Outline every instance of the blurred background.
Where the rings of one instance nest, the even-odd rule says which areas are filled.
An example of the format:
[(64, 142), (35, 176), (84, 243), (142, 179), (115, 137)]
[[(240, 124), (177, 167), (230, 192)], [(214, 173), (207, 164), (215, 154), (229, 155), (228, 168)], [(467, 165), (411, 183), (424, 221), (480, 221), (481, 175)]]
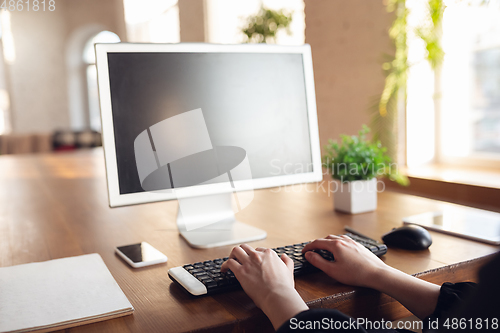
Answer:
[[(338, 138), (340, 134), (356, 134), (363, 124), (372, 126), (372, 134), (388, 146), (391, 155), (414, 181), (405, 191), (431, 191), (418, 182), (423, 179), (500, 189), (500, 19), (500, 0), (489, 0), (182, 0), (54, 0), (50, 9), (48, 0), (38, 11), (19, 9), (24, 1), (16, 1), (16, 8), (1, 8), (0, 13), (0, 153), (5, 155), (68, 150), (99, 146), (101, 130), (93, 44), (97, 42), (143, 42), (162, 43), (201, 42), (229, 44), (259, 42), (293, 45), (308, 43), (312, 47), (321, 142), (323, 147), (329, 138)], [(435, 190), (427, 195), (440, 198), (451, 192)]]

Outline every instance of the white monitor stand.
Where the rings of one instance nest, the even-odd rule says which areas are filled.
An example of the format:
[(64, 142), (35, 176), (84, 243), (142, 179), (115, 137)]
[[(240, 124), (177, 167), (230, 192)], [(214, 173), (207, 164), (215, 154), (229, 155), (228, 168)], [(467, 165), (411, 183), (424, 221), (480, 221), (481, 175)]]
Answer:
[[(227, 245), (244, 243), (259, 240), (266, 238), (267, 234), (264, 230), (245, 224), (236, 220), (232, 203), (233, 193), (225, 193), (213, 195), (201, 196), (179, 199), (179, 204), (177, 218), (177, 223), (179, 231), (183, 238), (187, 241), (189, 245), (195, 248), (209, 248)], [(182, 214), (182, 210), (190, 212), (185, 218)]]

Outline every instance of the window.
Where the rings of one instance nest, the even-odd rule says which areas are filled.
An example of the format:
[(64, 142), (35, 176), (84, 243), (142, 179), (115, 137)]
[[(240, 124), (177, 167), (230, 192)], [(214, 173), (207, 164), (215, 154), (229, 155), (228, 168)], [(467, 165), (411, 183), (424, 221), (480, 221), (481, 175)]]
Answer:
[(128, 41), (133, 42), (173, 43), (178, 43), (180, 39), (179, 11), (177, 1), (178, 0), (124, 0), (125, 19), (126, 23)]
[(108, 31), (102, 31), (96, 35), (87, 42), (83, 52), (83, 60), (86, 65), (85, 73), (86, 74), (88, 101), (89, 121), (90, 129), (100, 132), (101, 131), (101, 127), (98, 92), (96, 63), (94, 45), (96, 43), (113, 43), (120, 42), (120, 38), (115, 33)]
[(445, 55), (441, 70), (435, 76), (424, 59), (425, 53), (422, 43), (415, 36), (411, 37), (412, 31), (425, 15), (426, 1), (408, 0), (410, 12), (408, 38), (410, 68), (408, 82), (407, 129), (407, 149), (409, 166), (420, 164), (430, 161), (485, 167), (500, 167), (500, 19), (500, 1), (461, 1), (457, 0), (445, 1), (446, 8), (443, 17), (441, 41)]
[(443, 48), (446, 53), (442, 71), (442, 143), (443, 157), (470, 157), (496, 159), (500, 160), (500, 9), (499, 2), (492, 1), (488, 4), (451, 2), (447, 6), (443, 19)]

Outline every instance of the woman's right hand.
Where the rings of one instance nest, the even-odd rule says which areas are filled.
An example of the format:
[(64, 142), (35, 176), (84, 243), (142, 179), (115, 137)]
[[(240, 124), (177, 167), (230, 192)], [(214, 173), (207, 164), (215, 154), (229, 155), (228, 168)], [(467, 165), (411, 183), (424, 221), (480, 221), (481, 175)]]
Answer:
[[(440, 291), (440, 286), (414, 277), (389, 266), (362, 245), (345, 236), (336, 236), (330, 235), (325, 238), (316, 240), (306, 245), (303, 250), (307, 259), (310, 263), (323, 271), (331, 277), (342, 283), (352, 285), (372, 288), (389, 295), (397, 300), (418, 317), (423, 319), (432, 313), (436, 307), (437, 301)], [(331, 262), (326, 260), (312, 250), (327, 250), (333, 254), (335, 261)]]
[[(330, 235), (325, 238), (318, 239), (306, 245), (303, 250), (306, 258), (312, 265), (323, 271), (331, 277), (340, 282), (349, 285), (376, 288), (375, 282), (380, 274), (389, 268), (386, 264), (370, 251), (347, 236), (344, 235), (340, 236)], [(333, 254), (335, 261), (331, 262), (324, 259), (317, 253), (312, 250), (327, 250)]]

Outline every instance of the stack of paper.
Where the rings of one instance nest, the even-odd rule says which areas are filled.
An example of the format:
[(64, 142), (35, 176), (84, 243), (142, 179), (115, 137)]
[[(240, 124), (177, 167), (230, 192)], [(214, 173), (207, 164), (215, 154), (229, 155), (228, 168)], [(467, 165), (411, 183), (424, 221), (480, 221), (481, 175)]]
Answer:
[(99, 254), (90, 254), (81, 256), (0, 268), (0, 332), (24, 332), (36, 330), (52, 331), (131, 314), (134, 309), (114, 279)]

